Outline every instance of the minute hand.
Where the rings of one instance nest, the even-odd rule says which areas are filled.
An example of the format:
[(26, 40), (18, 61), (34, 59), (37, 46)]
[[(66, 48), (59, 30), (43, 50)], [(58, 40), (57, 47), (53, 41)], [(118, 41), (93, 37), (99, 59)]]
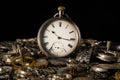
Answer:
[(66, 40), (70, 41), (70, 39), (65, 39), (67, 38), (60, 37), (60, 39)]
[(68, 39), (58, 36), (53, 30), (52, 33), (57, 36), (58, 39), (61, 39), (69, 41), (73, 40), (75, 40), (71, 38), (69, 39)]

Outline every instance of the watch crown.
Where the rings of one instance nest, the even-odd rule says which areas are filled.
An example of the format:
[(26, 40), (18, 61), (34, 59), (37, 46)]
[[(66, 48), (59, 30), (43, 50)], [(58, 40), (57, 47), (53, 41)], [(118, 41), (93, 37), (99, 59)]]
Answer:
[(64, 6), (59, 6), (58, 9), (58, 11), (62, 11), (66, 9), (65, 8)]

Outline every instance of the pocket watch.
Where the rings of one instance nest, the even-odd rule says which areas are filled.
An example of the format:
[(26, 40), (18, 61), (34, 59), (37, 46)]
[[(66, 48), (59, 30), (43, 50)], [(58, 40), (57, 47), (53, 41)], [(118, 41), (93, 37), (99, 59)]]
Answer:
[(81, 38), (80, 30), (79, 29), (77, 25), (69, 18), (67, 14), (64, 14), (65, 7), (63, 6), (59, 6), (58, 9), (58, 13), (57, 13), (51, 18), (45, 21), (41, 26), (38, 32), (37, 39), (38, 45), (40, 49), (46, 56), (51, 57), (64, 57), (69, 55), (75, 53), (76, 50), (79, 45)]

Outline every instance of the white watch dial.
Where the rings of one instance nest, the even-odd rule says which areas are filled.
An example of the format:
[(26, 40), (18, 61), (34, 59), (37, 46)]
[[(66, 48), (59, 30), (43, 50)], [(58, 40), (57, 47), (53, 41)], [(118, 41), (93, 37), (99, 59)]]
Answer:
[(78, 37), (79, 39), (79, 35), (77, 30), (74, 24), (73, 24), (66, 20), (60, 20), (62, 19), (53, 21), (49, 24), (47, 26), (43, 32), (42, 35), (41, 39), (42, 43), (42, 47), (46, 49), (44, 50), (48, 50), (46, 51), (50, 53), (49, 54), (53, 55), (57, 57), (63, 57), (67, 55), (68, 55), (74, 51), (78, 44), (79, 40)]

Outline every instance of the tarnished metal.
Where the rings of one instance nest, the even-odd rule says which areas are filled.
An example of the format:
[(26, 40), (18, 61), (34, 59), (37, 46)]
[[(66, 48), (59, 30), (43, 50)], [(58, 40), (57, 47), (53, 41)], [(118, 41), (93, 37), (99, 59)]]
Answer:
[(104, 61), (111, 62), (116, 62), (117, 60), (117, 56), (116, 58), (113, 54), (107, 53), (98, 53), (97, 59), (98, 58)]
[[(14, 41), (6, 41), (0, 42), (0, 80), (95, 80), (93, 79), (100, 80), (110, 80), (114, 79), (116, 80), (120, 80), (120, 73), (119, 75), (120, 69), (120, 53), (118, 49), (113, 49), (113, 44), (111, 41), (111, 45), (106, 45), (107, 41), (99, 41), (92, 39), (84, 39), (81, 41), (79, 49), (76, 56), (74, 57), (71, 56), (62, 58), (49, 58), (44, 55), (44, 53), (42, 53), (38, 46), (36, 38), (30, 38), (28, 39), (17, 39)], [(101, 57), (104, 55), (106, 57)], [(107, 49), (106, 46), (109, 46)], [(104, 53), (103, 55), (101, 54)]]

